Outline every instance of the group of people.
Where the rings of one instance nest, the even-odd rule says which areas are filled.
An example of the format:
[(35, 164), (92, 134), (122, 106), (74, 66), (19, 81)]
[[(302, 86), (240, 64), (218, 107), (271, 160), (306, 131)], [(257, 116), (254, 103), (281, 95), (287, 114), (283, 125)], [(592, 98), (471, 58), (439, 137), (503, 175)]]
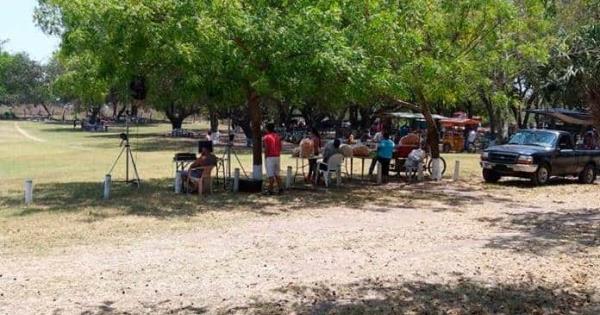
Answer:
[[(280, 174), (280, 158), (282, 150), (282, 138), (276, 133), (274, 124), (270, 123), (266, 125), (265, 133), (262, 140), (265, 158), (265, 167), (268, 179), (267, 190), (267, 194), (283, 193), (284, 189)], [(319, 182), (319, 168), (323, 171), (327, 171), (327, 163), (332, 156), (342, 153), (340, 149), (342, 142), (339, 138), (334, 139), (330, 141), (323, 146), (323, 140), (317, 128), (312, 128), (309, 138), (312, 143), (313, 154), (308, 158), (309, 162), (309, 171), (306, 180), (310, 182)], [(381, 164), (384, 179), (389, 176), (390, 164), (394, 154), (395, 144), (390, 138), (390, 134), (384, 130), (376, 133), (372, 140), (376, 143), (375, 155), (369, 168), (369, 175), (373, 174), (377, 162)], [(209, 146), (202, 148), (198, 159), (191, 164), (188, 170), (182, 173), (185, 182), (189, 177), (198, 178), (202, 178), (202, 173), (207, 167), (216, 165), (218, 160)], [(317, 157), (322, 154), (322, 163), (318, 163)], [(215, 141), (213, 133), (206, 138)], [(197, 185), (193, 185), (188, 189), (197, 190)], [(275, 183), (277, 186), (277, 191), (275, 191)]]
[[(318, 182), (320, 173), (318, 167), (323, 171), (327, 171), (327, 163), (330, 157), (336, 154), (341, 154), (340, 148), (343, 141), (337, 137), (326, 144), (323, 149), (322, 159), (323, 163), (318, 164), (317, 157), (320, 154), (322, 145), (322, 139), (319, 132), (316, 128), (312, 128), (310, 136), (310, 139), (313, 145), (312, 157), (308, 157), (309, 163), (309, 171), (306, 180), (310, 182)], [(373, 140), (377, 145), (375, 152), (376, 152), (369, 169), (369, 175), (372, 175), (378, 161), (382, 166), (382, 173), (385, 178), (389, 175), (389, 170), (391, 159), (392, 161), (395, 145), (391, 139), (389, 133), (385, 132), (377, 132), (373, 138)]]

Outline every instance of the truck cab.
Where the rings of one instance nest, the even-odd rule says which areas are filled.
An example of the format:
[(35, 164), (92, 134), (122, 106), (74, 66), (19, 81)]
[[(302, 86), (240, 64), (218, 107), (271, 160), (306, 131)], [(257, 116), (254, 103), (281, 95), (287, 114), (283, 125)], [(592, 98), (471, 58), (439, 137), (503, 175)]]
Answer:
[(482, 176), (486, 182), (496, 182), (505, 176), (529, 178), (537, 185), (545, 185), (552, 176), (577, 176), (581, 183), (591, 184), (595, 181), (600, 167), (600, 150), (585, 150), (576, 148), (573, 137), (570, 133), (556, 130), (522, 130), (515, 133), (507, 144), (487, 148), (481, 155)]

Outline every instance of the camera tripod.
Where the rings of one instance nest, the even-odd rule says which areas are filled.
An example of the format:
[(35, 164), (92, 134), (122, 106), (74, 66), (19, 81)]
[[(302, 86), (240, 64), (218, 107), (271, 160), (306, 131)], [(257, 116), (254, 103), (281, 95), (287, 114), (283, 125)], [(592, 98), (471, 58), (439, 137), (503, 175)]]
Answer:
[[(122, 148), (119, 154), (113, 164), (107, 175), (111, 175), (118, 162), (125, 153), (125, 182), (128, 183), (136, 184), (139, 189), (141, 180), (138, 173), (137, 168), (131, 148), (129, 141), (129, 118), (127, 118), (126, 123), (126, 132), (120, 134), (121, 141), (120, 146)], [(130, 180), (130, 162), (133, 168), (132, 177)]]
[(224, 188), (226, 191), (229, 184), (233, 189), (233, 185), (231, 185), (232, 179), (232, 170), (231, 172), (232, 167), (231, 163), (232, 159), (232, 155), (234, 156), (243, 173), (245, 177), (249, 177), (248, 176), (238, 155), (233, 147), (233, 134), (230, 134), (228, 140), (227, 144), (224, 151), (221, 159), (227, 164), (223, 165), (224, 183)]

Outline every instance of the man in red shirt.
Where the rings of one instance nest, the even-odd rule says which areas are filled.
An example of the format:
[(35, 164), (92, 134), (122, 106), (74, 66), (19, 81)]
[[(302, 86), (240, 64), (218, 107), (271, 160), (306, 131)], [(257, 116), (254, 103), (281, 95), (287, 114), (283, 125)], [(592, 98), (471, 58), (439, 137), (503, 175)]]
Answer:
[(268, 193), (271, 194), (273, 193), (273, 189), (274, 183), (276, 180), (280, 194), (283, 192), (283, 188), (280, 176), (280, 157), (282, 146), (281, 138), (279, 136), (274, 130), (274, 124), (270, 123), (266, 127), (266, 133), (263, 138), (263, 143), (265, 150), (266, 170), (269, 181), (268, 188)]

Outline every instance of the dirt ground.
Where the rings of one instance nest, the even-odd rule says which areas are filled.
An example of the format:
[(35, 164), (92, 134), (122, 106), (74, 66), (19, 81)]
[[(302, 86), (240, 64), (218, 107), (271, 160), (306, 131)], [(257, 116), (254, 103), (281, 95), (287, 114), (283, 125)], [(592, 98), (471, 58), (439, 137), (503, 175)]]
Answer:
[[(199, 214), (226, 222), (212, 227), (168, 231), (120, 241), (81, 244), (56, 248), (45, 254), (3, 250), (0, 267), (0, 314), (17, 314), (342, 314), (600, 314), (600, 185), (584, 186), (561, 182), (537, 189), (519, 181), (490, 186), (482, 185), (477, 178), (471, 182), (404, 185), (390, 184), (347, 202), (319, 207), (320, 192), (299, 192), (308, 202), (298, 199), (274, 207), (266, 203), (260, 214), (239, 220), (244, 214), (243, 208), (238, 216), (217, 211)], [(367, 194), (381, 194), (375, 199), (369, 199)]]

